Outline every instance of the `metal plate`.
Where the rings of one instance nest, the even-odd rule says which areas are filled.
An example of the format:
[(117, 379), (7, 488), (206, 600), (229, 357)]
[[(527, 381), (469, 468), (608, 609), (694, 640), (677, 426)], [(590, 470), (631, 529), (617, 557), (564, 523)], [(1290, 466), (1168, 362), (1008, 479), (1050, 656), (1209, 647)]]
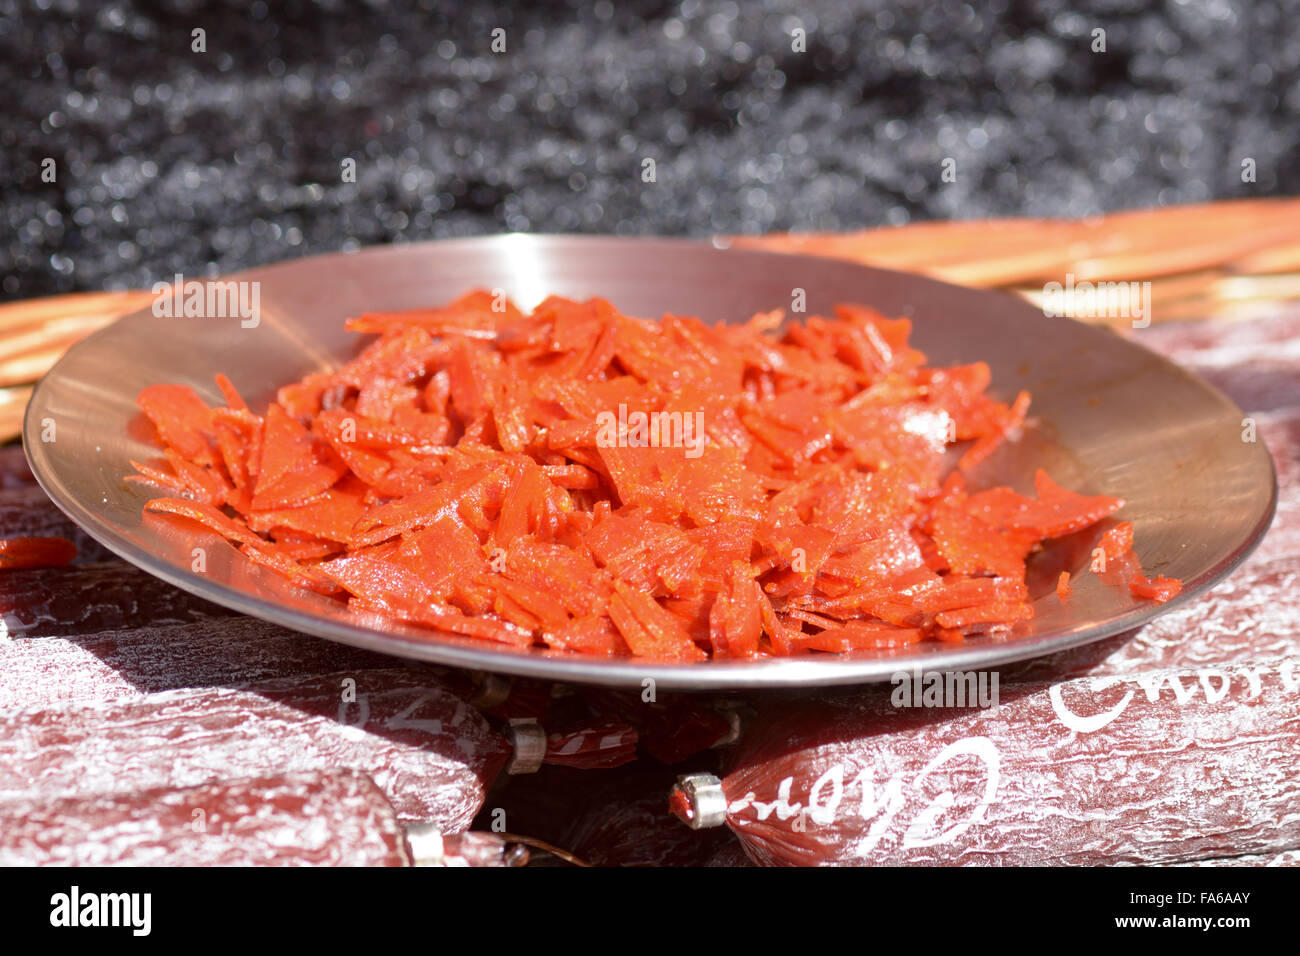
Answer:
[[(670, 240), (512, 235), (378, 248), (283, 263), (227, 277), (260, 283), (261, 321), (255, 328), (227, 318), (158, 318), (150, 310), (132, 314), (75, 346), (38, 385), (26, 416), (24, 441), (33, 472), (54, 502), (105, 546), (146, 571), (213, 602), (311, 634), (408, 658), (566, 681), (692, 689), (844, 684), (880, 680), (918, 664), (927, 669), (983, 669), (1068, 648), (1123, 631), (1206, 590), (1240, 563), (1269, 525), (1277, 496), (1272, 461), (1262, 444), (1242, 442), (1242, 412), (1207, 384), (1114, 333), (1039, 312), (1009, 297), (838, 261)], [(349, 315), (440, 303), (473, 287), (502, 288), (525, 308), (549, 294), (607, 297), (626, 313), (653, 316), (671, 312), (733, 322), (790, 303), (793, 289), (806, 289), (809, 312), (825, 311), (838, 302), (859, 302), (914, 319), (914, 342), (937, 364), (988, 361), (996, 393), (1007, 398), (1023, 387), (1033, 393), (1032, 419), (1021, 441), (1005, 446), (973, 476), (978, 485), (1007, 483), (1028, 491), (1037, 466), (1071, 489), (1124, 497), (1144, 569), (1184, 579), (1183, 594), (1165, 606), (1141, 601), (1087, 573), (1075, 575), (1073, 599), (1060, 603), (1052, 589), (1058, 571), (1086, 569), (1095, 531), (1055, 542), (1031, 562), (1029, 579), (1037, 617), (1013, 637), (973, 639), (962, 645), (929, 643), (899, 652), (677, 665), (585, 658), (541, 650), (519, 651), (349, 612), (339, 602), (297, 589), (274, 573), (252, 565), (217, 536), (170, 516), (141, 516), (146, 492), (123, 482), (130, 460), (157, 456), (133, 400), (143, 386), (165, 382), (188, 383), (209, 401), (220, 401), (212, 375), (224, 370), (255, 407), (269, 399), (277, 386), (354, 355), (361, 339), (341, 327)], [(206, 571), (192, 571), (192, 548), (206, 548)]]

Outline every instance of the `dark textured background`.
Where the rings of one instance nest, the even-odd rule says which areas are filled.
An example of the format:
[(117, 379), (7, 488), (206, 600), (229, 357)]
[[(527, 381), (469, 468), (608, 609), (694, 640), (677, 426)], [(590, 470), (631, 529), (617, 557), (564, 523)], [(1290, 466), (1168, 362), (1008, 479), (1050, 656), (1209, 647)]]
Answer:
[[(1062, 2), (705, 2), (496, 3), (192, 2), (34, 3), (0, 0), (0, 209), (0, 294), (6, 299), (77, 289), (142, 286), (177, 272), (193, 275), (363, 244), (510, 230), (685, 234), (850, 228), (920, 219), (1000, 214), (1081, 215), (1115, 208), (1300, 192), (1300, 33), (1295, 2), (1094, 0), (1083, 13)], [(57, 160), (58, 183), (41, 184), (38, 165), (45, 156)], [(357, 159), (358, 182), (341, 183), (340, 160)], [(489, 52), (494, 27), (507, 30), (507, 53)], [(807, 30), (808, 52), (792, 53), (790, 30)], [(1241, 183), (1242, 158), (1256, 159), (1258, 182)], [(192, 53), (190, 30), (207, 30), (207, 53)], [(1107, 30), (1107, 53), (1089, 50), (1094, 27)], [(644, 157), (656, 159), (657, 183), (640, 182)], [(956, 160), (956, 183), (939, 180), (945, 156)]]

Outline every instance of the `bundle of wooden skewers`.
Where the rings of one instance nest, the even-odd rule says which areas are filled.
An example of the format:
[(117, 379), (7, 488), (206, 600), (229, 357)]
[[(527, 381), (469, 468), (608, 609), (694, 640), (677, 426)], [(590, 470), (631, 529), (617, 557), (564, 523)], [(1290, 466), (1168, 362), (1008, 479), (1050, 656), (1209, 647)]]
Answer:
[[(1151, 320), (1158, 322), (1219, 318), (1251, 318), (1285, 301), (1300, 299), (1300, 199), (1238, 201), (1118, 213), (1086, 220), (1013, 219), (926, 223), (837, 234), (780, 234), (735, 239), (735, 245), (842, 258), (884, 268), (924, 273), (957, 284), (1002, 290), (1041, 305), (1047, 284), (1054, 282), (1151, 282)], [(0, 443), (19, 436), (23, 412), (34, 384), (72, 344), (125, 314), (149, 306), (153, 296), (149, 291), (75, 293), (0, 305)]]

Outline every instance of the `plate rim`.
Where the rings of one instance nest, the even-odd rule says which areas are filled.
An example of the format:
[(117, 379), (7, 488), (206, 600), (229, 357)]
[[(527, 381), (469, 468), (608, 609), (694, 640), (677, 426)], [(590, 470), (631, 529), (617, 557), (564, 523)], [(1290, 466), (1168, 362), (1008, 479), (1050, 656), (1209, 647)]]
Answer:
[[(68, 358), (122, 321), (152, 311), (149, 306), (132, 311), (74, 344), (35, 385), (23, 416), (22, 447), (37, 484), (54, 504), (88, 536), (132, 565), (196, 597), (299, 633), (412, 661), (571, 683), (634, 687), (653, 681), (655, 687), (676, 691), (771, 690), (881, 683), (898, 674), (962, 671), (985, 671), (1087, 645), (1145, 625), (1151, 620), (1208, 592), (1240, 567), (1258, 547), (1275, 517), (1279, 494), (1276, 464), (1267, 446), (1262, 447), (1270, 478), (1269, 500), (1258, 521), (1238, 547), (1170, 601), (1145, 605), (1110, 621), (1066, 629), (1029, 641), (1019, 639), (947, 646), (932, 652), (907, 656), (777, 658), (752, 661), (687, 663), (638, 662), (639, 658), (599, 658), (515, 651), (485, 642), (472, 645), (436, 629), (426, 629), (436, 640), (425, 640), (297, 610), (214, 580), (183, 573), (148, 549), (138, 547), (104, 523), (63, 485), (34, 437), (42, 392)], [(730, 239), (547, 233), (498, 233), (486, 235), (366, 246), (360, 249), (289, 258), (199, 281), (227, 281), (314, 261), (375, 256), (389, 252), (458, 245), (488, 246), (506, 243), (565, 242), (600, 244), (612, 242), (693, 246), (756, 257), (826, 259), (870, 273), (885, 274), (945, 286), (965, 294), (997, 295), (996, 291), (962, 286), (926, 275), (793, 251), (737, 247)], [(1120, 339), (1124, 346), (1141, 349), (1234, 412), (1246, 414), (1218, 388), (1183, 367), (1129, 339)], [(1057, 318), (1096, 331), (1101, 329), (1068, 317)], [(1007, 296), (1008, 307), (1033, 307)]]

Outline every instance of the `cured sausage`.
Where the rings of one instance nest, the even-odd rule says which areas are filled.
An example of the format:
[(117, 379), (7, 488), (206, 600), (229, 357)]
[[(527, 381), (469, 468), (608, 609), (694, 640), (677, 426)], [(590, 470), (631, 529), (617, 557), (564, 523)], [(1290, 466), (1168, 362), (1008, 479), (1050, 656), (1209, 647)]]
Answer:
[(752, 859), (764, 864), (1048, 864), (1155, 863), (1284, 850), (1300, 843), (1300, 793), (1292, 783), (1300, 774), (1300, 668), (1292, 658), (1187, 671), (1174, 669), (1019, 686), (988, 710), (898, 710), (882, 692), (830, 697), (800, 705), (762, 708), (738, 747), (725, 777), (689, 780), (674, 791), (674, 812), (692, 822), (725, 823), (739, 836)]

